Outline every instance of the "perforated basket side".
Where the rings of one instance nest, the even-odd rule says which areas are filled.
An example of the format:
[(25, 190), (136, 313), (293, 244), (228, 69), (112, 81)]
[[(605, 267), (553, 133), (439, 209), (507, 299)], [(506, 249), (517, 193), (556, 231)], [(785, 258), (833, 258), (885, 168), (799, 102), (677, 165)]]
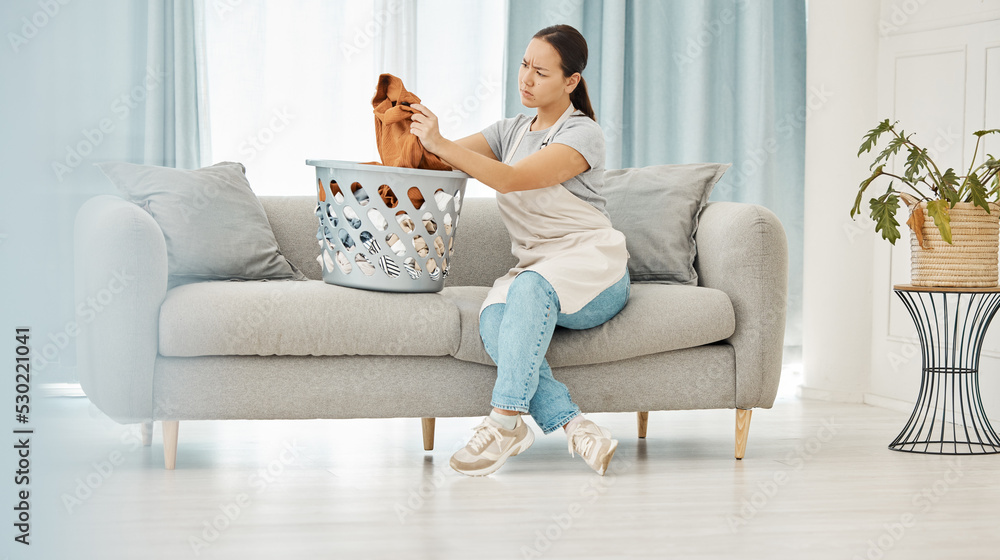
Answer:
[(317, 238), (321, 248), (320, 261), (325, 282), (362, 289), (397, 292), (436, 292), (443, 288), (449, 272), (467, 177), (444, 173), (440, 176), (400, 172), (398, 168), (358, 169), (354, 166), (316, 166), (318, 202), (316, 213), (318, 220)]

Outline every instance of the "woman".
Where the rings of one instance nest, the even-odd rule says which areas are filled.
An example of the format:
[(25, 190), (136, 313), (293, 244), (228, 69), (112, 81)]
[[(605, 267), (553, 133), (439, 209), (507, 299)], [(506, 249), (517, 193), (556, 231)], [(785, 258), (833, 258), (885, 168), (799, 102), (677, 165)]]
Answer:
[(529, 412), (546, 435), (562, 426), (567, 434), (570, 454), (579, 454), (597, 473), (604, 474), (618, 444), (608, 430), (583, 417), (564, 384), (556, 380), (544, 357), (556, 325), (574, 329), (594, 328), (614, 317), (626, 304), (630, 291), (624, 235), (612, 227), (600, 190), (603, 185), (604, 135), (596, 122), (582, 74), (587, 62), (587, 43), (579, 32), (568, 25), (557, 25), (538, 31), (528, 45), (518, 74), (521, 103), (538, 111), (534, 118), (519, 116), (497, 122), (481, 132), (454, 142), (441, 137), (436, 116), (424, 106), (415, 103), (411, 131), (430, 152), (496, 190), (498, 207), (509, 233), (518, 265), (496, 280), (480, 310), (480, 333), (485, 347), (499, 369), (492, 397), (493, 412), (480, 423), (468, 444), (453, 455), (450, 464), (457, 471), (474, 476), (488, 475), (501, 467), (508, 457), (521, 453), (531, 445), (535, 437), (519, 415)]

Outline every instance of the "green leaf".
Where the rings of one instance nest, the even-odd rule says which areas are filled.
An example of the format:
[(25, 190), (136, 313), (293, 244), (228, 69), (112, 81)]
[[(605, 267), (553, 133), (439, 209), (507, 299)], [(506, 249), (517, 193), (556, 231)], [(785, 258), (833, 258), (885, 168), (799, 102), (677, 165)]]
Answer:
[(905, 146), (907, 141), (906, 138), (900, 137), (894, 137), (888, 144), (886, 148), (880, 153), (870, 167), (870, 169), (873, 168), (882, 161), (888, 162), (889, 157), (895, 155), (901, 148)]
[(878, 198), (874, 198), (870, 200), (871, 217), (875, 222), (875, 231), (881, 233), (882, 237), (894, 245), (895, 241), (900, 238), (899, 225), (895, 217), (895, 215), (899, 207), (899, 198), (891, 190)]
[(916, 176), (919, 175), (922, 169), (926, 169), (928, 165), (927, 160), (927, 149), (911, 148), (910, 147), (904, 170), (904, 176), (910, 181), (915, 181)]
[(972, 133), (976, 136), (981, 138), (981, 137), (989, 134), (1000, 133), (1000, 129), (993, 129), (989, 130), (982, 130)]
[(957, 187), (959, 183), (959, 178), (955, 172), (954, 168), (949, 168), (942, 174), (942, 183), (949, 186), (953, 187)]
[(865, 152), (869, 152), (875, 146), (880, 135), (889, 130), (891, 130), (893, 125), (889, 123), (889, 119), (885, 119), (867, 133), (863, 138), (863, 142), (858, 152), (858, 156)]
[(987, 199), (986, 187), (980, 182), (979, 177), (975, 175), (971, 175), (969, 178), (969, 184), (971, 200), (974, 204), (976, 206), (983, 208), (988, 213), (990, 213), (990, 208)]
[[(962, 194), (958, 190), (959, 178), (953, 168), (948, 168), (942, 175), (941, 182), (941, 186), (938, 191), (938, 195), (949, 201), (951, 207), (954, 207), (955, 204), (962, 201)], [(929, 173), (928, 178), (934, 179)]]
[(933, 219), (940, 232), (943, 239), (950, 244), (952, 242), (950, 226), (950, 216), (948, 212), (948, 202), (945, 200), (934, 200), (927, 203), (927, 209), (928, 213)]
[(942, 186), (938, 191), (938, 195), (946, 201), (949, 205), (949, 207), (954, 207), (959, 202), (961, 202), (961, 195), (956, 189), (950, 186)]
[(860, 213), (860, 207), (864, 192), (875, 178), (883, 174), (883, 170), (884, 166), (879, 166), (873, 173), (872, 175), (860, 183), (858, 193), (850, 214), (851, 218), (853, 218)]

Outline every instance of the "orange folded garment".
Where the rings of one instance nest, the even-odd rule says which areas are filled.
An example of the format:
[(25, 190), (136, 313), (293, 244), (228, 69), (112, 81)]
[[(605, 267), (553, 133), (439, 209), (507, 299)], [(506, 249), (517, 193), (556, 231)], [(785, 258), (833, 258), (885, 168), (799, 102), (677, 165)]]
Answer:
[(420, 103), (420, 98), (405, 89), (401, 80), (390, 74), (381, 74), (372, 103), (374, 109), (377, 146), (383, 165), (401, 167), (449, 171), (453, 168), (445, 163), (437, 156), (425, 150), (419, 139), (409, 131), (412, 114), (417, 111), (408, 106), (413, 103)]

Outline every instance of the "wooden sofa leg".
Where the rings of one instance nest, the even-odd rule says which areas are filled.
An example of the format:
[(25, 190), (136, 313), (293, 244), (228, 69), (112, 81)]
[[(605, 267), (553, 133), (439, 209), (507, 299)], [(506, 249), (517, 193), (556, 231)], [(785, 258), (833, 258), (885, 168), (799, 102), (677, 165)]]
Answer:
[(179, 421), (162, 421), (164, 455), (165, 469), (169, 470), (173, 470), (175, 466), (176, 455), (178, 436)]
[(424, 449), (428, 451), (433, 450), (434, 442), (435, 418), (432, 417), (428, 418), (426, 417), (421, 419), (422, 421), (422, 428)]
[(638, 438), (645, 438), (647, 429), (648, 419), (648, 411), (637, 412)]
[(151, 420), (149, 421), (145, 421), (141, 423), (141, 431), (142, 441), (144, 446), (151, 446), (153, 430), (153, 421)]
[(749, 432), (752, 410), (748, 409), (736, 409), (735, 451), (735, 456), (737, 460), (741, 460), (744, 456)]

